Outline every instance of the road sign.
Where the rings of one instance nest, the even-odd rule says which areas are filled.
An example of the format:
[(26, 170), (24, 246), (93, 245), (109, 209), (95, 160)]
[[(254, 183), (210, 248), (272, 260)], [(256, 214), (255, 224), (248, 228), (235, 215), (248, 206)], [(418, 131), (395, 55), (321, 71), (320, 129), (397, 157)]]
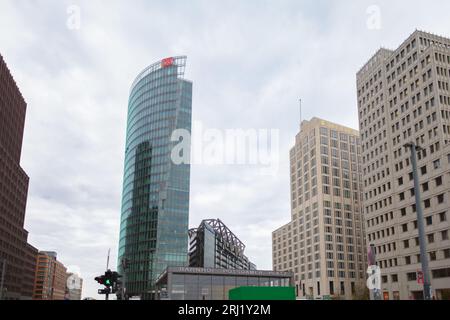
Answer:
[(98, 294), (100, 295), (109, 294), (111, 293), (111, 289), (110, 288), (107, 288), (103, 289), (98, 289)]

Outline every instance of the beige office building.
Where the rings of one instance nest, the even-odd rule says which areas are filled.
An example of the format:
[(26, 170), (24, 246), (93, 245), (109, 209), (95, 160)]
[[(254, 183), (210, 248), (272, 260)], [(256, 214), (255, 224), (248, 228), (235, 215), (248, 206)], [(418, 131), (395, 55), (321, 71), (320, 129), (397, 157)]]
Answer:
[(290, 152), (291, 200), (292, 222), (273, 232), (273, 268), (277, 271), (292, 271), (295, 275), (296, 290), (298, 298), (335, 298), (350, 299), (365, 285), (366, 271), (366, 261), (361, 199), (362, 197), (361, 152), (359, 131), (319, 119), (314, 118), (310, 121), (303, 121), (300, 132), (297, 136), (295, 145)]
[(418, 276), (421, 269), (414, 188), (410, 152), (404, 145), (412, 141), (424, 149), (417, 155), (425, 220), (427, 247), (430, 264), (433, 293), (437, 299), (450, 297), (450, 242), (449, 238), (450, 174), (450, 39), (422, 32), (416, 31), (395, 51), (380, 49), (357, 74), (357, 90), (363, 165), (364, 187), (364, 209), (368, 244), (375, 245), (378, 263), (382, 271), (382, 290), (384, 299), (421, 299), (423, 287)]

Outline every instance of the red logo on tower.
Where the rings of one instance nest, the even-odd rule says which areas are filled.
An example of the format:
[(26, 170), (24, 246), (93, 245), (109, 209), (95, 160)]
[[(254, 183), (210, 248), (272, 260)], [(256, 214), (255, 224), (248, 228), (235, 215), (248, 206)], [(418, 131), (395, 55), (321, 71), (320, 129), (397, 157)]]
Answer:
[(172, 57), (168, 58), (166, 58), (162, 60), (161, 65), (162, 68), (165, 68), (173, 65), (174, 63), (174, 58)]

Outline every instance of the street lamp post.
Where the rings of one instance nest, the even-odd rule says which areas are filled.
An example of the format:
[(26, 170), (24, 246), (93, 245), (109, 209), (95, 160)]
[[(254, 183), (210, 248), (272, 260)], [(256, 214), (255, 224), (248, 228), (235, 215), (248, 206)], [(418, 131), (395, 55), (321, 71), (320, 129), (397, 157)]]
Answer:
[(411, 161), (413, 169), (414, 185), (417, 217), (417, 221), (419, 237), (420, 253), (423, 276), (424, 284), (424, 288), (423, 288), (425, 300), (432, 300), (431, 289), (431, 284), (429, 268), (425, 237), (425, 232), (423, 212), (421, 199), (421, 195), (419, 179), (417, 167), (417, 152), (422, 150), (422, 148), (418, 146), (414, 142), (407, 144), (404, 146), (411, 149)]

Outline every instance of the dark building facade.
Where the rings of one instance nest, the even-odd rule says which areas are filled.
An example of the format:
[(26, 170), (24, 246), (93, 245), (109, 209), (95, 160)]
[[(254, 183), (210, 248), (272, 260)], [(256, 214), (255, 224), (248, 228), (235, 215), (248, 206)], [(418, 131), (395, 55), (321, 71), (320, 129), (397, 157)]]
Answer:
[[(128, 296), (139, 296), (143, 299), (151, 299), (157, 277), (169, 266), (187, 266), (189, 198), (190, 167), (189, 163), (175, 164), (171, 157), (173, 149), (178, 143), (171, 141), (172, 133), (176, 130), (185, 130), (190, 133), (191, 129), (192, 94), (192, 82), (183, 79), (187, 57), (172, 57), (154, 63), (139, 74), (132, 86), (129, 99), (121, 220), (118, 260), (119, 273), (124, 274), (123, 280)], [(126, 268), (123, 267), (122, 261), (127, 261)]]
[(256, 266), (244, 255), (245, 246), (239, 238), (219, 219), (203, 220), (198, 228), (189, 230), (190, 243), (189, 256), (189, 267), (206, 268), (231, 269), (256, 270)]
[(30, 284), (28, 283), (29, 277), (25, 275), (30, 267), (27, 263), (31, 251), (27, 244), (28, 233), (24, 228), (24, 223), (28, 189), (29, 178), (20, 165), (21, 154), (25, 117), (27, 105), (16, 84), (2, 56), (0, 54), (0, 260), (6, 261), (6, 267), (3, 298), (10, 299), (30, 299), (29, 292)]
[(28, 300), (32, 299), (34, 287), (35, 278), (35, 274), (37, 266), (37, 259), (39, 251), (36, 248), (29, 244), (27, 244), (25, 252), (25, 258), (23, 271), (23, 275), (22, 294), (23, 299), (28, 299)]

